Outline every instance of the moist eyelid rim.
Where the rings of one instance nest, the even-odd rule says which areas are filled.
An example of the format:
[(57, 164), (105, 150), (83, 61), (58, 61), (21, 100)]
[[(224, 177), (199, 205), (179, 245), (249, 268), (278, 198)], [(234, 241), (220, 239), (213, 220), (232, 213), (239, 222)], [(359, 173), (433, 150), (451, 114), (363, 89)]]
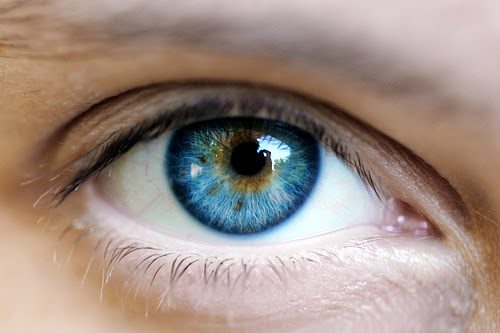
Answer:
[[(123, 155), (137, 143), (146, 142), (154, 139), (166, 132), (199, 120), (227, 117), (250, 116), (275, 119), (287, 122), (299, 127), (308, 132), (322, 144), (332, 151), (357, 174), (380, 199), (385, 199), (382, 186), (367, 168), (363, 165), (359, 153), (350, 149), (339, 140), (338, 136), (330, 135), (312, 113), (288, 100), (281, 94), (277, 95), (273, 90), (266, 92), (261, 89), (256, 91), (249, 87), (234, 85), (234, 89), (241, 90), (234, 96), (227, 96), (223, 90), (215, 96), (208, 97), (206, 92), (200, 97), (195, 97), (201, 85), (186, 88), (192, 89), (195, 102), (179, 105), (171, 109), (154, 105), (150, 116), (146, 116), (140, 121), (126, 128), (111, 134), (99, 142), (95, 147), (79, 156), (58, 170), (60, 174), (66, 169), (75, 170), (69, 181), (58, 189), (51, 204), (54, 207), (62, 203), (67, 196), (87, 180), (98, 174), (109, 165)], [(136, 93), (145, 92), (148, 88), (132, 90), (97, 104), (92, 108), (91, 113), (103, 106), (108, 107), (121, 99), (134, 98)], [(209, 90), (227, 89), (228, 85), (217, 87), (210, 86)], [(112, 108), (111, 117), (121, 112)], [(207, 109), (211, 111), (210, 116), (206, 116)], [(305, 99), (301, 104), (307, 103)], [(291, 96), (296, 98), (300, 96)]]

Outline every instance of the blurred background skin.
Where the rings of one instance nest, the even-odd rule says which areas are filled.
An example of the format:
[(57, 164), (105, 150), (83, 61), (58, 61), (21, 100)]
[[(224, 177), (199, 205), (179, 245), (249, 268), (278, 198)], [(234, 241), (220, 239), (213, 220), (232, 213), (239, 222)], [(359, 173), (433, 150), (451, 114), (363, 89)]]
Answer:
[(438, 170), (460, 193), (471, 213), (471, 222), (467, 232), (473, 240), (470, 251), (479, 254), (474, 258), (480, 282), (475, 284), (478, 306), (469, 329), (476, 332), (493, 332), (499, 328), (500, 267), (498, 257), (500, 253), (500, 176), (500, 4), (496, 1), (261, 1), (247, 1), (236, 4), (229, 1), (189, 1), (176, 4), (172, 1), (158, 1), (142, 6), (140, 1), (57, 1), (0, 1), (0, 268), (0, 332), (167, 332), (172, 319), (145, 319), (142, 315), (126, 312), (110, 300), (100, 304), (91, 286), (81, 288), (77, 269), (69, 265), (60, 271), (52, 262), (53, 238), (41, 232), (44, 227), (34, 224), (41, 212), (31, 208), (34, 196), (19, 186), (31, 166), (26, 164), (41, 140), (72, 114), (118, 92), (148, 83), (201, 77), (267, 83), (299, 91), (342, 106), (351, 113), (408, 147)]

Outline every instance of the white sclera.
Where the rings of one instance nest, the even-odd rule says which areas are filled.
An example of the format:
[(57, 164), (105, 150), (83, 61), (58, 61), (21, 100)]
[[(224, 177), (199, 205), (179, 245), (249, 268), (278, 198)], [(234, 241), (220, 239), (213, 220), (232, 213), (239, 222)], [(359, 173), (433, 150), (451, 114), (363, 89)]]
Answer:
[[(329, 232), (356, 225), (376, 224), (380, 220), (383, 210), (381, 203), (353, 170), (352, 170), (331, 151), (322, 148), (321, 167), (317, 183), (306, 202), (288, 219), (264, 232), (248, 235), (232, 235), (221, 233), (200, 223), (183, 208), (170, 188), (165, 169), (165, 154), (170, 137), (170, 133), (150, 142), (138, 144), (107, 169), (100, 178), (100, 187), (105, 196), (111, 199), (115, 206), (129, 215), (137, 222), (174, 237), (201, 242), (252, 243), (258, 244), (291, 241)], [(195, 167), (198, 172), (203, 173), (203, 164)]]

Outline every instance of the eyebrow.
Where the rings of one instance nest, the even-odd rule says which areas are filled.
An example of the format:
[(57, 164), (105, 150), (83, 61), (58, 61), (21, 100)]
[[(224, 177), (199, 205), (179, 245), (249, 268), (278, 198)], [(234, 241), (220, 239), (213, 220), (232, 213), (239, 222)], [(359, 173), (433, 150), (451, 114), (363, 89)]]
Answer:
[[(114, 1), (48, 0), (42, 1), (23, 0), (10, 2), (0, 6), (0, 26), (4, 32), (0, 36), (0, 57), (19, 54), (23, 56), (55, 58), (59, 52), (65, 56), (104, 50), (109, 52), (117, 45), (171, 44), (191, 47), (212, 52), (269, 58), (310, 69), (330, 72), (334, 75), (346, 77), (368, 86), (382, 95), (424, 100), (435, 107), (431, 110), (456, 111), (464, 107), (461, 99), (475, 96), (468, 96), (472, 82), (455, 80), (458, 64), (453, 63), (453, 43), (446, 54), (435, 55), (426, 48), (425, 38), (433, 39), (431, 34), (418, 35), (417, 26), (395, 28), (412, 14), (412, 8), (399, 7), (385, 16), (351, 6), (348, 1), (342, 5), (320, 2), (322, 6), (292, 0), (286, 1), (277, 0), (249, 2), (242, 1), (238, 6), (227, 0), (184, 2), (180, 4), (169, 0), (145, 3), (139, 0), (123, 0), (118, 7)], [(438, 20), (429, 24), (437, 24), (436, 28), (451, 29)], [(483, 93), (491, 95), (483, 86)]]
[[(160, 5), (145, 4), (141, 1), (122, 0), (127, 10), (120, 10), (114, 2), (105, 0), (100, 3), (89, 0), (87, 5), (82, 5), (86, 1), (72, 0), (63, 1), (46, 0), (39, 3), (29, 0), (12, 2), (0, 7), (0, 27), (10, 28), (0, 39), (5, 49), (16, 49), (27, 51), (23, 55), (39, 57), (55, 57), (54, 50), (79, 51), (90, 46), (103, 45), (109, 50), (118, 43), (126, 44), (156, 42), (193, 46), (210, 51), (216, 50), (236, 54), (263, 56), (298, 65), (317, 65), (358, 77), (366, 81), (376, 80), (391, 85), (390, 90), (408, 91), (418, 89), (420, 80), (396, 80), (398, 75), (404, 74), (389, 59), (391, 52), (381, 53), (378, 46), (368, 36), (356, 35), (351, 29), (354, 25), (346, 20), (334, 20), (311, 22), (315, 13), (300, 13), (300, 5), (279, 7), (280, 1), (270, 1), (265, 10), (256, 11), (249, 8), (243, 16), (231, 5), (224, 6), (225, 1), (197, 2), (197, 6), (176, 5), (173, 1), (162, 1)], [(219, 12), (217, 4), (224, 7)]]

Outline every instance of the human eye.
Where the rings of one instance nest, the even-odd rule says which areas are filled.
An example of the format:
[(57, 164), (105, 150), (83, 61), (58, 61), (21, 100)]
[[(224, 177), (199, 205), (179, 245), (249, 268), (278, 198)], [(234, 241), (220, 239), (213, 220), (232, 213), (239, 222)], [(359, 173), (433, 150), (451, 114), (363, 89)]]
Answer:
[[(375, 183), (370, 174), (363, 172), (361, 162), (339, 132), (335, 134), (307, 109), (302, 100), (285, 94), (267, 93), (263, 89), (235, 87), (201, 88), (175, 88), (164, 100), (167, 105), (175, 95), (181, 104), (171, 106), (153, 122), (146, 118), (146, 125), (136, 125), (137, 132), (147, 136), (148, 131), (160, 136), (135, 146), (125, 155), (104, 170), (96, 185), (98, 191), (132, 216), (136, 221), (185, 239), (260, 243), (284, 241), (303, 238), (354, 225), (377, 223), (383, 211), (382, 203), (375, 195)], [(174, 130), (163, 131), (165, 121), (179, 124), (167, 126)], [(417, 228), (411, 232), (429, 233), (429, 228)], [(372, 181), (373, 188), (362, 182)], [(176, 123), (175, 118), (184, 119)]]
[(60, 147), (47, 163), (50, 176), (50, 203), (56, 212), (78, 210), (78, 216), (62, 228), (64, 237), (79, 243), (88, 243), (93, 252), (102, 254), (101, 264), (90, 260), (88, 271), (94, 264), (103, 268), (103, 288), (113, 282), (122, 286), (124, 302), (145, 302), (146, 313), (186, 313), (203, 318), (203, 324), (218, 323), (262, 325), (263, 320), (280, 321), (295, 313), (301, 321), (310, 323), (322, 312), (329, 318), (344, 318), (336, 324), (340, 328), (355, 325), (343, 316), (353, 315), (353, 307), (387, 316), (405, 304), (404, 316), (413, 321), (440, 313), (444, 317), (439, 324), (461, 326), (461, 321), (449, 314), (453, 311), (468, 312), (469, 295), (460, 278), (446, 280), (445, 275), (460, 276), (461, 264), (457, 253), (446, 244), (445, 237), (453, 237), (453, 226), (447, 225), (427, 207), (429, 197), (445, 211), (456, 211), (457, 207), (446, 200), (455, 193), (434, 171), (405, 148), (335, 107), (305, 96), (273, 87), (227, 82), (186, 82), (157, 85), (132, 90), (97, 104), (65, 127), (60, 134)]

